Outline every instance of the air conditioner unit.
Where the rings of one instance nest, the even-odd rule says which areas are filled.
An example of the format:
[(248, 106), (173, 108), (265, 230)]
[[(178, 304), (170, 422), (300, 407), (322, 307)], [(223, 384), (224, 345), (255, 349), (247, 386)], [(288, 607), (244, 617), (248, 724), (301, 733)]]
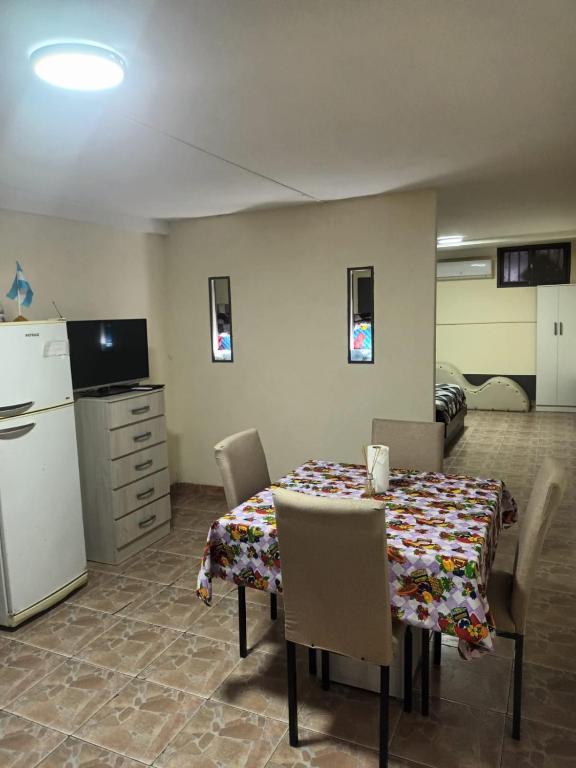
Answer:
[(437, 263), (437, 280), (452, 280), (467, 279), (492, 278), (492, 259), (488, 258), (480, 258), (482, 259), (454, 260), (441, 261)]

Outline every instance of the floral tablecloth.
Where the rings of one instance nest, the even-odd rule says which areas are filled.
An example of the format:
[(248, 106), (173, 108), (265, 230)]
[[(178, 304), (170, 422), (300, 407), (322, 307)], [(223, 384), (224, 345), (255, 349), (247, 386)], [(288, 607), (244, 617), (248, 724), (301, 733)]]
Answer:
[[(392, 469), (389, 490), (376, 498), (385, 504), (392, 613), (394, 617), (417, 627), (433, 629), (459, 638), (468, 647), (492, 651), (491, 621), (486, 594), (486, 587), (501, 528), (516, 521), (516, 505), (501, 480)], [(282, 591), (281, 566), (271, 488), (267, 489), (212, 523), (198, 578), (197, 595), (209, 605), (211, 598), (211, 581), (214, 576), (245, 586), (276, 593)], [(366, 471), (364, 466), (310, 460), (275, 485), (313, 495), (359, 498), (364, 494)], [(360, 540), (350, 546), (363, 546)], [(359, 590), (370, 586), (358, 584)]]

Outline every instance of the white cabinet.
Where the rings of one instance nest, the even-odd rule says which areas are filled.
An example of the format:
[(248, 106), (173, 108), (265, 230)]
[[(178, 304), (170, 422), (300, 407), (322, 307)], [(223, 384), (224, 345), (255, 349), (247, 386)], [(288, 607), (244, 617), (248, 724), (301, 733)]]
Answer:
[(87, 554), (90, 560), (108, 563), (119, 563), (170, 532), (171, 515), (164, 401), (164, 390), (159, 389), (152, 391), (134, 391), (106, 397), (80, 397), (75, 404)]
[(539, 410), (567, 410), (576, 409), (576, 284), (571, 285), (541, 286), (537, 288), (537, 381), (536, 403)]

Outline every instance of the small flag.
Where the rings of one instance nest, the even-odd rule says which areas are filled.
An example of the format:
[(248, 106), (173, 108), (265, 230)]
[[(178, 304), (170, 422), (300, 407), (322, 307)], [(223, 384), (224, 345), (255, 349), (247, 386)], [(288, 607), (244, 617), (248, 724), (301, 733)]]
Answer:
[(18, 299), (22, 307), (30, 307), (34, 295), (30, 285), (24, 276), (20, 263), (17, 260), (16, 265), (17, 266), (16, 273), (11, 289), (6, 295), (9, 299)]

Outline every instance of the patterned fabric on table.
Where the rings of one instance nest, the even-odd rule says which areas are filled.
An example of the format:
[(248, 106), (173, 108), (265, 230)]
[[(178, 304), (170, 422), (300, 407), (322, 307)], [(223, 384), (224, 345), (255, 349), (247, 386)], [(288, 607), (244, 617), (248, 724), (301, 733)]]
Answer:
[[(427, 627), (460, 638), (466, 645), (486, 650), (492, 650), (491, 623), (486, 596), (486, 586), (501, 527), (516, 520), (516, 505), (501, 481), (453, 475), (392, 470), (389, 491), (375, 498), (385, 501), (392, 612), (396, 618), (418, 627)], [(242, 585), (272, 592), (281, 592), (281, 566), (271, 489), (267, 489), (211, 524), (198, 579), (197, 595), (209, 605), (211, 598), (211, 581), (214, 576)], [(277, 486), (315, 495), (359, 498), (363, 496), (366, 472), (363, 466), (312, 460), (278, 482)], [(358, 590), (370, 589), (370, 584), (358, 584)], [(329, 531), (326, 531), (326, 547), (330, 545)], [(351, 546), (362, 546), (362, 541), (352, 541)]]
[(446, 423), (450, 422), (466, 403), (466, 397), (464, 391), (460, 386), (451, 384), (437, 384), (435, 387), (435, 397), (436, 421), (443, 421)]

